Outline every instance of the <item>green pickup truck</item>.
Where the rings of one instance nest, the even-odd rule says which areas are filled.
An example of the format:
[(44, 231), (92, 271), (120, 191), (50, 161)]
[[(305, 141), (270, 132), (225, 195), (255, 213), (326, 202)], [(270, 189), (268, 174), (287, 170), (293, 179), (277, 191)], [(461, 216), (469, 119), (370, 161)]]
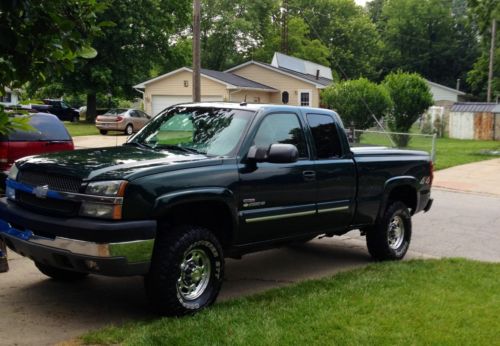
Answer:
[(116, 276), (144, 275), (147, 294), (153, 307), (163, 315), (180, 315), (197, 311), (215, 302), (223, 281), (225, 257), (239, 258), (246, 253), (279, 246), (292, 242), (305, 242), (319, 235), (335, 236), (357, 228), (366, 235), (368, 250), (375, 260), (397, 260), (404, 257), (409, 247), (412, 232), (411, 215), (431, 207), (432, 161), (426, 152), (380, 148), (350, 148), (341, 120), (335, 112), (316, 108), (240, 103), (194, 103), (177, 105), (163, 111), (122, 146), (42, 155), (20, 159), (12, 168), (6, 183), (6, 197), (0, 200), (0, 235), (10, 249), (33, 260), (40, 271), (54, 279), (72, 281), (93, 274)]

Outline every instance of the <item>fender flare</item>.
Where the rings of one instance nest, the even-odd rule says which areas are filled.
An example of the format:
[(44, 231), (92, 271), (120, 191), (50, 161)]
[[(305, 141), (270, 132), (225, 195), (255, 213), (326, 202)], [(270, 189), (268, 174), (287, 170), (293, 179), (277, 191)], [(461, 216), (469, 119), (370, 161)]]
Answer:
[(237, 220), (237, 208), (234, 194), (230, 189), (219, 187), (207, 187), (205, 188), (195, 188), (171, 192), (160, 196), (156, 199), (153, 208), (153, 216), (160, 217), (166, 213), (172, 208), (180, 205), (194, 202), (213, 201), (221, 202), (227, 206), (231, 213), (233, 227), (236, 226)]
[(387, 180), (384, 185), (384, 189), (382, 195), (382, 199), (377, 216), (378, 220), (383, 214), (387, 206), (389, 196), (394, 189), (403, 186), (410, 186), (415, 192), (416, 204), (417, 208), (419, 204), (419, 196), (418, 192), (419, 184), (418, 180), (412, 176), (396, 176), (398, 177), (393, 177)]

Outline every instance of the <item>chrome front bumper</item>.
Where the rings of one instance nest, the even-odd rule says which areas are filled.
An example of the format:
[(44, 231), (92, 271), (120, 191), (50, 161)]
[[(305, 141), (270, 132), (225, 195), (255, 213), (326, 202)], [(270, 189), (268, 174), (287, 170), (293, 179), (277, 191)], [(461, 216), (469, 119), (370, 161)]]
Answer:
[(114, 276), (142, 275), (148, 272), (153, 251), (154, 239), (148, 239), (110, 243), (99, 243), (88, 241), (78, 240), (61, 237), (48, 238), (37, 235), (29, 230), (22, 231), (14, 228), (0, 219), (0, 238), (4, 239), (9, 248), (22, 255), (43, 263), (69, 270)]

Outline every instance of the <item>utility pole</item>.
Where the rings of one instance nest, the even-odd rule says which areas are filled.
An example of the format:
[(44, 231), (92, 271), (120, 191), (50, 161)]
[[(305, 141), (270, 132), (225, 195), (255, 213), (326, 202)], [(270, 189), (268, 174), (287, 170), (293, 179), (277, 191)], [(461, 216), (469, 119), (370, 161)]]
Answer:
[(288, 0), (283, 0), (282, 24), (281, 43), (281, 52), (288, 55), (289, 51), (288, 42)]
[(193, 56), (193, 69), (192, 86), (193, 102), (201, 102), (201, 87), (200, 82), (201, 56), (200, 52), (201, 48), (200, 41), (200, 34), (201, 18), (200, 20), (201, 7), (200, 0), (193, 0), (193, 42), (192, 46)]
[(496, 39), (496, 20), (495, 17), (492, 21), (491, 45), (490, 50), (489, 66), (488, 81), (487, 98), (487, 102), (491, 102), (492, 86), (493, 73), (494, 63), (495, 43)]

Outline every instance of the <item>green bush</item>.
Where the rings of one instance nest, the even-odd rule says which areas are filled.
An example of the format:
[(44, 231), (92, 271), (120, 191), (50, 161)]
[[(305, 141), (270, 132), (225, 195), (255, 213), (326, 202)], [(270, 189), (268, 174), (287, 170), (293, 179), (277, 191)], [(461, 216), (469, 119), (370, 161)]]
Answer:
[[(426, 81), (418, 73), (407, 73), (399, 71), (388, 75), (384, 80), (383, 84), (388, 91), (394, 104), (392, 111), (387, 119), (387, 123), (390, 130), (394, 132), (401, 132), (408, 133), (411, 127), (417, 120), (433, 103), (432, 95)], [(393, 138), (398, 146), (405, 147), (408, 145), (410, 138), (408, 135), (393, 135)]]
[(373, 116), (379, 119), (388, 114), (392, 107), (392, 102), (388, 92), (381, 86), (369, 81), (365, 78), (359, 78), (361, 79), (344, 81), (333, 85), (324, 89), (322, 93), (322, 101), (328, 108), (336, 110), (340, 115), (346, 126), (354, 125), (355, 129), (366, 129), (374, 125), (375, 121)]

